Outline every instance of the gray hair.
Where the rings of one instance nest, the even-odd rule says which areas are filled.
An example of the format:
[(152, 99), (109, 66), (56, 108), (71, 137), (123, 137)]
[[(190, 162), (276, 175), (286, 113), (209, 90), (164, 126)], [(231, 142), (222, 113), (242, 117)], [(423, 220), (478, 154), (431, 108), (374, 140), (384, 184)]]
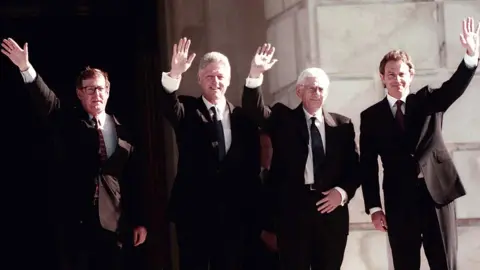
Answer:
[(312, 67), (310, 68), (304, 69), (300, 74), (297, 79), (296, 85), (300, 85), (303, 84), (303, 83), (306, 78), (313, 77), (318, 79), (320, 85), (318, 86), (324, 89), (328, 89), (330, 82), (329, 78), (325, 71), (320, 68)]
[(219, 52), (210, 52), (208, 53), (207, 53), (200, 59), (198, 71), (199, 72), (211, 63), (220, 63), (224, 64), (230, 68), (230, 66), (228, 58), (223, 54)]

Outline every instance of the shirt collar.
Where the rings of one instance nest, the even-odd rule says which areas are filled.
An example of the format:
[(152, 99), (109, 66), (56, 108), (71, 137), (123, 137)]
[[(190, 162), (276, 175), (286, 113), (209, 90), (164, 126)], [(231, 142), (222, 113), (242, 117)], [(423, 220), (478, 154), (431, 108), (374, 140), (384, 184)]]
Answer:
[(322, 108), (318, 109), (315, 113), (316, 114), (312, 115), (305, 110), (305, 108), (303, 108), (305, 115), (307, 121), (310, 121), (311, 117), (316, 117), (316, 120), (320, 121), (318, 122), (323, 122), (324, 119), (323, 112)]
[[(98, 123), (99, 127), (103, 127), (105, 123), (106, 119), (106, 114), (105, 112), (101, 112), (100, 114), (96, 116), (96, 119)], [(90, 120), (94, 117), (93, 116), (89, 114), (89, 118)]]
[(209, 108), (209, 111), (212, 106), (216, 108), (218, 114), (219, 112), (220, 116), (221, 114), (222, 116), (225, 111), (226, 105), (226, 99), (223, 98), (218, 101), (217, 104), (213, 104), (208, 101), (203, 95), (202, 98), (202, 99), (208, 110)]
[[(390, 107), (391, 108), (395, 106), (398, 99), (397, 99), (392, 96), (388, 94), (388, 91), (386, 95), (386, 96), (389, 103)], [(406, 97), (409, 93), (409, 91), (407, 90), (402, 93), (402, 97), (399, 99), (405, 103), (406, 101)]]

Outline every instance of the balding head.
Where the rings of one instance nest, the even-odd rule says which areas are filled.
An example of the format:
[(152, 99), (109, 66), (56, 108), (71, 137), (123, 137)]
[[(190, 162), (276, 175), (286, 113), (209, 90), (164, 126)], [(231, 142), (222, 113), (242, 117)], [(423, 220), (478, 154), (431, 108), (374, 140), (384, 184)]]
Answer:
[(296, 91), (297, 95), (302, 101), (304, 107), (310, 114), (314, 115), (321, 109), (326, 98), (328, 94), (328, 90), (330, 83), (328, 76), (323, 69), (319, 68), (308, 68), (303, 70), (298, 77), (296, 85)]

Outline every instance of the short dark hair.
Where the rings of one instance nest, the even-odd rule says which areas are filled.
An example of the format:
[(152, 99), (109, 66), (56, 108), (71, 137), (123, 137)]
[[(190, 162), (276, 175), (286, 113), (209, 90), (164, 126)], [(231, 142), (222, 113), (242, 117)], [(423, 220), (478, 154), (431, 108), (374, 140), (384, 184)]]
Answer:
[(410, 71), (414, 71), (414, 65), (411, 58), (405, 51), (401, 50), (393, 50), (389, 52), (382, 58), (382, 59), (379, 66), (379, 70), (380, 74), (384, 75), (385, 71), (385, 67), (388, 62), (391, 61), (398, 61), (400, 60), (404, 62), (408, 66)]
[(83, 87), (83, 81), (85, 80), (94, 78), (102, 76), (105, 78), (106, 86), (108, 89), (110, 86), (110, 81), (109, 83), (108, 73), (100, 69), (94, 68), (88, 66), (82, 71), (81, 71), (76, 81), (76, 88), (79, 89)]

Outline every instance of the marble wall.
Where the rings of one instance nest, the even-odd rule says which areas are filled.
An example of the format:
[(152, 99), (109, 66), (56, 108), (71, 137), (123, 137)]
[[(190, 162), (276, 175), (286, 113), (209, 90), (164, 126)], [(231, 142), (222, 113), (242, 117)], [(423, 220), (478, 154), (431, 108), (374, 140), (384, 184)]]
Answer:
[[(472, 16), (480, 21), (480, 1), (439, 0), (435, 1), (403, 0), (264, 0), (265, 17), (268, 23), (267, 40), (276, 46), (276, 57), (280, 60), (267, 76), (269, 87), (266, 91), (272, 94), (275, 102), (281, 102), (293, 107), (300, 103), (294, 92), (294, 83), (297, 75), (303, 69), (310, 66), (321, 66), (330, 76), (332, 81), (326, 106), (329, 110), (338, 112), (351, 117), (355, 125), (358, 138), (359, 113), (385, 96), (378, 78), (378, 65), (383, 55), (391, 49), (398, 48), (408, 51), (414, 60), (417, 74), (411, 90), (418, 89), (425, 85), (438, 86), (451, 75), (462, 59), (464, 51), (459, 42), (462, 18)], [(477, 104), (480, 100), (480, 74), (474, 78), (466, 93), (446, 112), (444, 123), (444, 136), (468, 194), (457, 201), (459, 236), (459, 270), (479, 269), (480, 265), (480, 210), (478, 206), (480, 202), (480, 116)], [(350, 205), (351, 219), (351, 230), (342, 270), (376, 270), (392, 269), (388, 240), (384, 234), (373, 230), (368, 217), (364, 211), (362, 194), (360, 190)], [(424, 255), (422, 269), (429, 269)]]

